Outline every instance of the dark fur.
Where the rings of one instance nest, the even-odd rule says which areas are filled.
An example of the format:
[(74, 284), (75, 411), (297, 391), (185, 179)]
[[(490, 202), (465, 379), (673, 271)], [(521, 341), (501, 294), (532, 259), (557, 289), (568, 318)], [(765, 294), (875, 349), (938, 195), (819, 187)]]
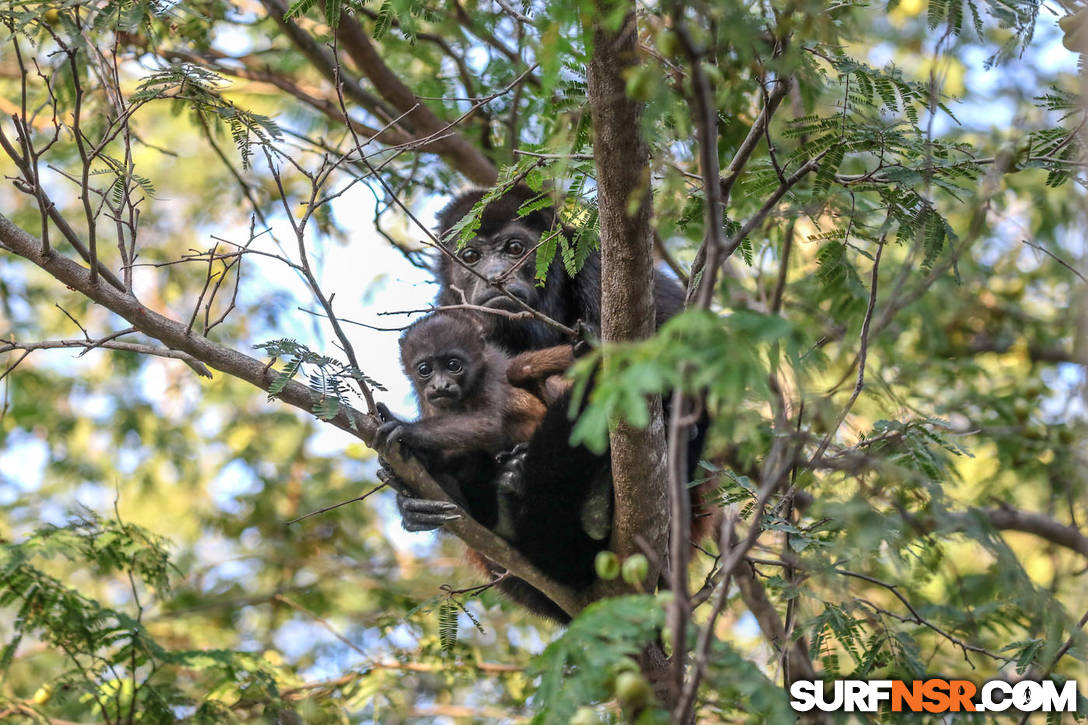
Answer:
[[(465, 313), (436, 313), (421, 319), (403, 332), (400, 343), (402, 365), (419, 399), (420, 420), (406, 423), (386, 413), (387, 422), (380, 427), (374, 443), (379, 449), (396, 441), (418, 458), (441, 486), (485, 526), (496, 527), (498, 514), (492, 482), (499, 468), (494, 456), (529, 440), (547, 410), (543, 400), (529, 391), (511, 384), (506, 374), (511, 361), (505, 353), (485, 340), (481, 324), (473, 315)], [(526, 385), (546, 387), (549, 372), (539, 379), (532, 373), (532, 358), (519, 359), (518, 369), (524, 371)], [(457, 360), (461, 370), (453, 374), (444, 367), (450, 360)], [(431, 374), (423, 377), (418, 366), (430, 365)]]
[[(548, 410), (522, 455), (509, 459), (498, 478), (480, 487), (514, 492), (512, 541), (534, 564), (561, 583), (577, 588), (589, 587), (595, 579), (594, 557), (609, 544), (611, 530), (612, 486), (609, 454), (597, 455), (580, 446), (570, 447), (569, 390), (557, 389), (549, 395), (545, 384), (535, 391), (548, 402)], [(542, 287), (534, 279), (535, 262), (531, 254), (514, 273), (505, 274), (524, 254), (510, 254), (509, 239), (514, 239), (527, 251), (546, 233), (561, 228), (552, 208), (539, 209), (519, 219), (518, 208), (538, 195), (524, 187), (516, 187), (485, 207), (475, 237), (458, 250), (456, 239), (444, 238), (448, 250), (463, 256), (469, 248), (480, 255), (470, 267), (483, 275), (483, 280), (442, 254), (436, 270), (440, 286), (438, 305), (468, 303), (517, 311), (518, 307), (501, 296), (487, 280), (502, 276), (508, 290), (531, 307), (570, 327), (580, 323), (599, 335), (601, 308), (601, 272), (599, 252), (590, 253), (580, 271), (573, 278), (564, 271), (560, 255), (554, 257)], [(537, 320), (512, 320), (496, 315), (486, 315), (486, 339), (512, 354), (547, 348), (567, 342), (558, 331)], [(570, 618), (544, 595), (521, 580), (507, 578), (500, 586), (508, 596), (535, 612), (564, 622)], [(659, 325), (683, 309), (684, 291), (676, 281), (658, 272), (655, 277), (656, 320)], [(469, 191), (455, 198), (438, 216), (440, 234), (444, 235), (484, 196), (485, 191)], [(699, 458), (705, 425), (700, 425), (692, 442), (692, 471)], [(511, 378), (516, 384), (520, 374), (513, 365)], [(569, 241), (572, 230), (561, 229)], [(494, 574), (495, 564), (486, 562)]]
[[(559, 253), (553, 258), (543, 286), (538, 286), (534, 277), (535, 261), (532, 255), (522, 263), (508, 285), (513, 293), (536, 310), (569, 327), (581, 322), (599, 336), (601, 308), (601, 270), (599, 252), (592, 251), (581, 269), (573, 278), (566, 273)], [(542, 234), (561, 228), (566, 239), (573, 239), (573, 230), (561, 226), (553, 208), (547, 207), (518, 218), (518, 210), (525, 202), (538, 198), (539, 194), (519, 185), (484, 208), (475, 238), (458, 250), (457, 239), (443, 239), (446, 247), (457, 254), (464, 254), (466, 248), (489, 244), (514, 222), (536, 233), (528, 248), (536, 244)], [(560, 332), (537, 320), (512, 320), (489, 314), (492, 324), (488, 338), (514, 354), (567, 342)], [(437, 270), (441, 288), (437, 301), (440, 305), (461, 303), (461, 295), (455, 288), (464, 291), (470, 304), (499, 304), (494, 297), (496, 290), (446, 256), (441, 254)], [(654, 291), (659, 325), (683, 309), (684, 291), (675, 280), (657, 272)], [(438, 214), (439, 233), (444, 236), (486, 194), (482, 189), (462, 193)], [(491, 276), (508, 268), (516, 259), (491, 253), (472, 266), (479, 269), (493, 268)]]
[[(547, 412), (546, 403), (553, 403), (569, 394), (570, 382), (560, 377), (574, 360), (570, 344), (521, 354), (512, 359), (485, 339), (478, 319), (466, 313), (436, 313), (419, 320), (403, 333), (400, 342), (402, 364), (420, 401), (420, 419), (413, 423), (396, 420), (382, 407), (387, 420), (379, 430), (375, 443), (378, 448), (398, 440), (475, 520), (516, 543), (521, 537), (517, 535), (529, 506), (519, 498), (519, 492), (494, 485), (500, 469), (495, 456), (529, 440)], [(558, 619), (566, 619), (561, 609), (524, 581), (509, 576), (498, 585), (507, 596), (541, 614)], [(435, 387), (446, 387), (441, 380), (441, 366), (454, 357), (463, 368), (451, 385), (458, 389), (449, 398), (432, 399)], [(500, 566), (469, 549), (468, 560), (494, 577), (502, 573)], [(420, 363), (431, 365), (433, 372), (427, 376), (419, 374)]]

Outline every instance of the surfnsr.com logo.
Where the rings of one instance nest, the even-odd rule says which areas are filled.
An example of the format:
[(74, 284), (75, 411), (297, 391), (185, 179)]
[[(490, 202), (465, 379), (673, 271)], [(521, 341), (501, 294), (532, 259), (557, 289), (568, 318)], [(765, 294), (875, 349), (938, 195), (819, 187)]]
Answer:
[(1060, 684), (1053, 680), (1009, 682), (1001, 680), (991, 680), (979, 686), (969, 681), (931, 678), (924, 680), (833, 680), (825, 685), (822, 681), (800, 680), (793, 682), (790, 687), (791, 705), (795, 711), (806, 712), (815, 709), (826, 712), (861, 712), (874, 713), (879, 711), (940, 713), (947, 712), (1001, 712), (1011, 708), (1023, 712), (1075, 712), (1078, 685), (1074, 679)]

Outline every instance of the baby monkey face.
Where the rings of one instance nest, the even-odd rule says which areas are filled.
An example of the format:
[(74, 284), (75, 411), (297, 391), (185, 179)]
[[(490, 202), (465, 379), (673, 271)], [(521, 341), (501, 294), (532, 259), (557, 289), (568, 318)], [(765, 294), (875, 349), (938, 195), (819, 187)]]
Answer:
[(415, 361), (413, 376), (417, 394), (435, 408), (447, 410), (458, 408), (470, 393), (477, 375), (478, 361), (474, 362), (461, 350), (445, 350), (433, 355), (429, 355)]
[(480, 322), (472, 314), (443, 312), (429, 315), (416, 322), (405, 331), (400, 340), (401, 357), (404, 368), (411, 380), (420, 403), (434, 411), (451, 412), (474, 406), (488, 365), (486, 347)]

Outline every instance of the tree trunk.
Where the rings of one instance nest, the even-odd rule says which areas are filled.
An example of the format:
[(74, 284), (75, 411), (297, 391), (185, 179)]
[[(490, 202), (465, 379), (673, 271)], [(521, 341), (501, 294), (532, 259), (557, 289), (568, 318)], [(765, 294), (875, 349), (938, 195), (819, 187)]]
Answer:
[[(648, 148), (641, 134), (642, 105), (626, 96), (624, 73), (637, 65), (637, 34), (633, 3), (618, 30), (596, 25), (592, 28), (593, 49), (588, 68), (588, 93), (593, 119), (601, 235), (602, 281), (602, 338), (605, 343), (639, 340), (653, 336), (655, 320), (653, 290), (654, 271)], [(616, 503), (612, 545), (619, 555), (638, 552), (634, 536), (641, 535), (664, 560), (667, 543), (668, 521), (661, 513), (667, 511), (665, 441), (660, 398), (651, 403), (651, 424), (643, 431), (621, 422), (614, 425), (610, 437)], [(597, 4), (597, 19), (613, 14), (615, 5), (606, 1)]]
[[(627, 13), (617, 30), (597, 24), (592, 27), (593, 48), (587, 72), (589, 102), (593, 117), (595, 162), (597, 173), (602, 269), (602, 338), (605, 344), (646, 339), (655, 333), (653, 232), (651, 222), (649, 150), (641, 131), (642, 105), (626, 96), (624, 74), (638, 64), (636, 22), (633, 3), (628, 3)], [(636, 537), (641, 537), (658, 554), (657, 561), (667, 561), (669, 518), (661, 515), (668, 510), (665, 441), (661, 401), (659, 396), (650, 402), (650, 425), (642, 431), (625, 423), (614, 423), (609, 431), (615, 502), (611, 548), (622, 557), (639, 551)], [(662, 700), (670, 700), (666, 684), (667, 660), (658, 643), (651, 643), (640, 657), (640, 666)], [(597, 5), (596, 19), (614, 16), (617, 4), (602, 0)], [(657, 581), (658, 570), (651, 571), (649, 581)]]

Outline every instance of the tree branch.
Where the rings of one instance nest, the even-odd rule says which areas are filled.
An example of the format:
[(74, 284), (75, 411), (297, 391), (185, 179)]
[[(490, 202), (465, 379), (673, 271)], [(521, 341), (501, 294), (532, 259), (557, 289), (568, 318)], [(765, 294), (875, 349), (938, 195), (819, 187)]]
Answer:
[[(278, 375), (268, 364), (191, 332), (185, 324), (166, 317), (144, 306), (133, 296), (107, 285), (92, 283), (90, 271), (68, 258), (55, 253), (46, 257), (42, 255), (40, 241), (14, 224), (4, 215), (0, 213), (0, 246), (30, 261), (62, 283), (123, 318), (142, 333), (160, 341), (170, 349), (185, 352), (210, 367), (267, 391)], [(505, 541), (466, 515), (446, 524), (446, 529), (463, 540), (468, 545), (543, 592), (558, 605), (572, 615), (584, 607), (588, 600), (584, 592), (576, 592), (551, 580)], [(385, 456), (400, 478), (420, 497), (453, 503), (449, 497), (415, 459), (406, 460), (395, 451), (385, 451)], [(339, 414), (327, 422), (357, 437), (369, 446), (372, 442), (378, 426), (377, 420), (346, 406), (341, 406)], [(310, 413), (314, 403), (314, 392), (300, 383), (291, 380), (276, 397), (293, 406)]]
[(184, 361), (200, 376), (208, 378), (212, 377), (211, 373), (203, 363), (187, 353), (180, 351), (143, 344), (111, 340), (107, 341), (102, 341), (71, 339), (21, 343), (13, 340), (0, 343), (0, 354), (18, 350), (30, 352), (37, 350), (69, 348), (83, 348), (84, 353), (97, 348), (132, 352), (159, 357), (177, 359)]
[(990, 526), (998, 530), (1008, 530), (1029, 533), (1088, 558), (1088, 537), (1075, 526), (1064, 524), (1044, 514), (1003, 506), (995, 509), (971, 508), (964, 512), (949, 513), (938, 517), (909, 517), (910, 524), (921, 532), (926, 533), (942, 527), (941, 524), (946, 521), (952, 525), (948, 529), (961, 531), (980, 523)]
[[(337, 41), (360, 70), (367, 76), (384, 99), (402, 113), (408, 114), (407, 118), (418, 128), (417, 135), (434, 134), (447, 125), (416, 97), (414, 93), (383, 60), (358, 21), (350, 15), (343, 15), (336, 30)], [(454, 167), (475, 183), (490, 185), (497, 179), (497, 170), (492, 162), (479, 150), (458, 133), (453, 133), (432, 143), (432, 151), (447, 159)], [(265, 0), (267, 4), (274, 4), (277, 0)]]

